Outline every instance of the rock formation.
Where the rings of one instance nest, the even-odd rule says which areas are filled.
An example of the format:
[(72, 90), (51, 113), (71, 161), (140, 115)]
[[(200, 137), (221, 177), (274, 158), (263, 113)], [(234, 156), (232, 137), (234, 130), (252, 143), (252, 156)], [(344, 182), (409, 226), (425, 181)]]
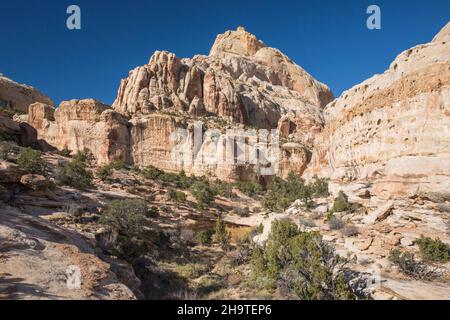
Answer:
[[(228, 180), (252, 179), (260, 173), (259, 166), (267, 166), (267, 159), (259, 159), (255, 162), (206, 163), (202, 159), (227, 156), (225, 150), (239, 149), (235, 140), (242, 138), (245, 146), (241, 147), (244, 159), (260, 140), (249, 143), (247, 134), (244, 138), (226, 135), (226, 129), (240, 130), (249, 128), (271, 130), (282, 126), (284, 135), (280, 145), (288, 143), (279, 156), (288, 167), (280, 167), (283, 176), (290, 168), (301, 174), (306, 166), (315, 136), (319, 133), (323, 124), (322, 108), (334, 98), (328, 87), (319, 82), (279, 51), (268, 47), (251, 34), (240, 28), (218, 36), (209, 56), (196, 56), (191, 59), (180, 59), (168, 52), (155, 52), (148, 64), (131, 71), (127, 79), (122, 80), (117, 97), (111, 109), (94, 101), (78, 101), (64, 102), (55, 112), (51, 106), (38, 103), (30, 107), (28, 121), (38, 130), (40, 139), (59, 149), (67, 148), (72, 151), (90, 149), (100, 164), (120, 159), (135, 165), (153, 165), (165, 170), (174, 171), (184, 170), (188, 173), (216, 176)], [(202, 122), (205, 128), (220, 130), (219, 137), (205, 135), (199, 146), (193, 143), (195, 122)], [(181, 140), (176, 138), (179, 130), (186, 130), (186, 136)], [(278, 148), (278, 143), (268, 142), (268, 149)], [(173, 149), (181, 152), (174, 158)], [(229, 141), (229, 146), (225, 147), (225, 141)]]
[(345, 92), (324, 109), (325, 127), (315, 147), (311, 166), (308, 170), (309, 175), (317, 173), (327, 176), (337, 185), (336, 190), (343, 185), (359, 185), (369, 192), (382, 198), (397, 197), (409, 197), (421, 193), (448, 193), (450, 181), (450, 23), (431, 42), (409, 49), (399, 55), (386, 72), (371, 78)]
[(30, 86), (17, 83), (5, 77), (0, 74), (0, 108), (6, 108), (26, 113), (30, 104), (37, 102), (46, 103), (44, 104), (54, 105), (53, 101), (49, 98), (34, 88)]

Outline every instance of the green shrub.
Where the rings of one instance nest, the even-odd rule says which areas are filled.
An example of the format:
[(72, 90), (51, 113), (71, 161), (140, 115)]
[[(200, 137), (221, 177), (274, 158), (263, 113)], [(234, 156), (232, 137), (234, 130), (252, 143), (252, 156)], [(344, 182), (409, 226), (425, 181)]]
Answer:
[(186, 201), (186, 195), (184, 192), (178, 191), (174, 189), (170, 189), (167, 191), (167, 195), (170, 201), (171, 200), (177, 202), (182, 202)]
[(357, 210), (357, 209), (361, 207), (359, 204), (349, 202), (348, 197), (343, 191), (340, 191), (337, 198), (335, 200), (333, 206), (331, 210), (331, 213), (342, 212), (348, 211), (353, 212)]
[(311, 191), (314, 197), (325, 197), (329, 196), (329, 183), (328, 179), (320, 178), (314, 175), (312, 184), (310, 185)]
[(233, 198), (234, 196), (233, 190), (233, 186), (230, 184), (226, 182), (216, 179), (212, 184), (212, 188), (214, 189), (216, 194), (223, 197), (228, 198)]
[(312, 200), (313, 195), (313, 191), (311, 187), (305, 184), (305, 181), (295, 174), (290, 173), (287, 180), (284, 180), (278, 177), (275, 177), (270, 184), (266, 193), (262, 200), (262, 203), (264, 207), (273, 211), (283, 211), (290, 206), (294, 202), (299, 199), (301, 200), (305, 208), (311, 208), (314, 204)]
[(340, 230), (344, 228), (345, 224), (345, 222), (341, 219), (335, 216), (331, 216), (331, 217), (328, 221), (329, 227), (330, 225), (331, 230)]
[(149, 209), (145, 201), (136, 199), (129, 199), (125, 200), (115, 200), (108, 204), (101, 216), (99, 221), (100, 223), (110, 227), (123, 236), (132, 237), (141, 237), (145, 231), (144, 227), (147, 222), (146, 217), (148, 213)]
[(199, 243), (203, 245), (210, 245), (212, 241), (212, 232), (208, 230), (202, 230), (197, 233), (196, 237)]
[(42, 152), (28, 148), (21, 150), (19, 155), (18, 162), (17, 162), (20, 167), (27, 172), (32, 174), (45, 175), (46, 171), (46, 163), (42, 157)]
[(91, 186), (93, 177), (91, 171), (87, 169), (89, 158), (82, 153), (78, 153), (71, 161), (67, 162), (58, 168), (57, 172), (56, 177), (60, 184), (70, 186), (76, 188), (86, 188)]
[(441, 262), (446, 263), (449, 259), (450, 245), (444, 243), (439, 239), (434, 239), (427, 237), (422, 236), (422, 237), (414, 242), (419, 246), (421, 256), (424, 261), (435, 262)]
[(296, 225), (289, 221), (275, 221), (273, 225), (265, 249), (255, 248), (252, 259), (252, 276), (256, 278), (256, 282), (267, 283), (266, 278), (272, 279), (274, 283), (294, 294), (303, 300), (323, 300), (354, 299), (355, 297), (351, 291), (349, 285), (344, 276), (344, 270), (347, 260), (341, 258), (335, 254), (334, 248), (324, 242), (320, 234), (316, 232), (308, 233), (299, 231)]
[(96, 170), (95, 175), (97, 178), (103, 181), (106, 181), (113, 173), (113, 167), (112, 169), (111, 165), (106, 165), (101, 167), (100, 167)]
[(193, 184), (191, 188), (192, 195), (193, 195), (197, 202), (197, 208), (200, 210), (204, 210), (215, 200), (216, 192), (209, 184), (207, 181), (198, 181)]
[(223, 219), (219, 218), (216, 222), (215, 229), (214, 237), (216, 242), (217, 242), (224, 248), (225, 248), (229, 245), (230, 237), (229, 233), (226, 230), (226, 225)]
[(250, 197), (254, 197), (261, 194), (263, 190), (262, 186), (257, 181), (253, 180), (251, 181), (240, 182), (236, 183), (236, 186), (241, 192)]
[(345, 225), (341, 231), (344, 236), (347, 237), (352, 237), (357, 236), (360, 232), (359, 228), (354, 225), (350, 224), (349, 225)]
[(389, 260), (401, 270), (404, 274), (413, 278), (417, 280), (432, 280), (440, 276), (436, 270), (437, 269), (432, 269), (424, 263), (416, 260), (414, 254), (409, 252), (403, 252), (398, 249), (395, 249), (390, 252), (389, 256)]

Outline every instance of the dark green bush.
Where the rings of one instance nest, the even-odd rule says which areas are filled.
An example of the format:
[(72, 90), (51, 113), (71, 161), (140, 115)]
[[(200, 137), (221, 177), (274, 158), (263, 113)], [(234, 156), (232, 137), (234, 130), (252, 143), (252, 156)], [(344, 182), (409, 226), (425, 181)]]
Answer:
[(208, 230), (202, 230), (197, 233), (196, 237), (199, 243), (203, 245), (210, 245), (212, 241), (212, 232)]
[(333, 217), (332, 215), (328, 221), (329, 227), (330, 225), (331, 230), (340, 230), (344, 228), (345, 224), (345, 222), (341, 219), (333, 215)]
[(211, 187), (207, 181), (196, 181), (191, 187), (191, 191), (197, 202), (197, 208), (200, 210), (204, 210), (208, 208), (215, 199), (216, 194), (217, 195), (216, 191), (212, 188)]
[(262, 200), (262, 203), (264, 207), (273, 211), (282, 211), (289, 207), (294, 202), (299, 199), (301, 200), (305, 208), (311, 208), (314, 204), (312, 200), (313, 196), (313, 189), (304, 183), (306, 182), (296, 174), (290, 173), (287, 180), (284, 180), (278, 177), (275, 177), (270, 184), (266, 193)]
[(320, 178), (317, 177), (317, 176), (313, 176), (313, 181), (310, 185), (311, 191), (314, 197), (325, 197), (329, 196), (329, 183), (328, 179)]
[(263, 193), (263, 189), (261, 185), (257, 181), (253, 180), (251, 181), (240, 182), (236, 183), (236, 186), (241, 192), (250, 197), (254, 197)]
[(223, 248), (225, 248), (229, 245), (230, 237), (229, 233), (226, 230), (226, 226), (225, 221), (221, 218), (220, 218), (216, 221), (214, 237), (215, 241), (219, 243)]
[(144, 227), (147, 222), (146, 216), (147, 216), (149, 209), (145, 201), (136, 199), (129, 199), (127, 200), (115, 200), (108, 204), (101, 216), (99, 222), (110, 227), (123, 236), (132, 237), (141, 237), (145, 231)]
[(17, 162), (20, 167), (27, 172), (33, 174), (41, 175), (45, 175), (47, 166), (45, 161), (42, 157), (42, 152), (33, 149), (27, 148), (26, 149), (22, 149), (19, 155), (18, 162)]
[(113, 169), (111, 165), (107, 165), (100, 167), (96, 170), (95, 175), (97, 178), (103, 181), (106, 181), (113, 173)]
[(349, 285), (344, 276), (344, 268), (347, 261), (335, 254), (334, 248), (323, 242), (321, 235), (315, 232), (309, 233), (299, 231), (296, 225), (289, 221), (275, 221), (272, 226), (272, 231), (269, 236), (265, 249), (255, 248), (252, 259), (252, 274), (254, 278), (271, 278), (277, 285), (294, 293), (302, 300), (326, 300), (351, 299), (355, 298), (350, 289)]
[(343, 191), (340, 191), (337, 198), (335, 200), (333, 206), (331, 210), (331, 213), (342, 212), (348, 211), (353, 212), (357, 210), (357, 209), (361, 207), (359, 204), (349, 202), (348, 197)]
[(78, 153), (71, 161), (67, 162), (61, 166), (57, 169), (56, 178), (60, 184), (70, 186), (76, 188), (86, 188), (92, 185), (93, 176), (91, 171), (87, 169), (89, 160), (89, 157), (83, 153)]
[(441, 262), (446, 263), (449, 259), (450, 245), (444, 243), (439, 239), (434, 239), (427, 237), (422, 236), (422, 237), (414, 242), (419, 246), (421, 256), (424, 261), (435, 262)]
[(174, 189), (170, 189), (167, 191), (167, 195), (170, 201), (171, 200), (177, 202), (182, 202), (186, 201), (186, 194), (183, 192)]
[(414, 254), (409, 252), (403, 252), (398, 249), (395, 249), (390, 252), (389, 259), (392, 263), (398, 267), (403, 273), (417, 280), (432, 280), (440, 276), (436, 270), (437, 269), (432, 269), (424, 263), (416, 260)]

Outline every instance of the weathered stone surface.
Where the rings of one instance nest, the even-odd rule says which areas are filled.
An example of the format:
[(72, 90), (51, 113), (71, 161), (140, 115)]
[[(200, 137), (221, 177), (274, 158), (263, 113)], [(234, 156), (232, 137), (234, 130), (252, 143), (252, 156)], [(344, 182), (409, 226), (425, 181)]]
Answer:
[(1, 75), (0, 76), (0, 108), (7, 108), (24, 112), (28, 112), (28, 108), (30, 104), (37, 102), (41, 102), (46, 104), (53, 105), (54, 104), (52, 100), (34, 88), (30, 86), (17, 83)]
[(446, 190), (450, 184), (450, 130), (450, 42), (445, 40), (449, 38), (450, 28), (448, 24), (432, 42), (409, 49), (398, 56), (387, 71), (373, 77), (343, 93), (340, 98), (329, 104), (324, 111), (326, 124), (322, 134), (316, 143), (311, 166), (307, 174), (318, 173), (331, 178), (333, 183), (354, 183), (360, 181), (372, 183), (371, 193), (381, 198), (398, 197), (408, 197), (421, 192), (438, 192)]
[(45, 141), (52, 146), (59, 149), (67, 149), (74, 152), (81, 150), (87, 150), (91, 152), (97, 160), (99, 164), (103, 164), (118, 160), (128, 161), (130, 144), (129, 139), (128, 123), (126, 118), (106, 105), (92, 99), (76, 100), (62, 102), (59, 108), (54, 111), (51, 107), (41, 104), (34, 104), (30, 106), (28, 122), (39, 132), (38, 138)]
[(45, 191), (45, 190), (54, 186), (48, 179), (41, 175), (27, 174), (28, 175), (23, 175), (20, 179), (21, 184), (30, 189), (33, 190), (38, 191), (36, 190), (41, 190)]
[(246, 124), (268, 129), (277, 128), (279, 118), (289, 110), (310, 117), (320, 123), (320, 109), (333, 99), (331, 92), (326, 86), (319, 82), (277, 50), (266, 46), (253, 35), (240, 28), (236, 31), (230, 31), (218, 36), (209, 56), (196, 56), (191, 59), (179, 59), (173, 53), (156, 51), (148, 64), (131, 71), (128, 78), (123, 80), (119, 89), (117, 98), (113, 105), (116, 110), (132, 114), (139, 113), (146, 113), (156, 110), (169, 110), (200, 115), (205, 112), (224, 118), (232, 122)]

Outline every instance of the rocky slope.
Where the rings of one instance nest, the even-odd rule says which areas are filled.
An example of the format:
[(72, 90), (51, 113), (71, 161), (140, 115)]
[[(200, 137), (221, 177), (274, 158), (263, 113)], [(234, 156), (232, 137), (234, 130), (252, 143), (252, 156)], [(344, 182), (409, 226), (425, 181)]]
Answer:
[[(432, 42), (409, 49), (398, 56), (387, 71), (373, 77), (345, 92), (324, 109), (325, 127), (315, 147), (310, 174), (318, 173), (331, 178), (337, 186), (353, 184), (356, 189), (366, 189), (369, 193), (384, 198), (410, 197), (422, 193), (448, 193), (450, 182), (450, 32), (450, 24), (447, 24)], [(359, 190), (364, 195), (365, 190)]]

